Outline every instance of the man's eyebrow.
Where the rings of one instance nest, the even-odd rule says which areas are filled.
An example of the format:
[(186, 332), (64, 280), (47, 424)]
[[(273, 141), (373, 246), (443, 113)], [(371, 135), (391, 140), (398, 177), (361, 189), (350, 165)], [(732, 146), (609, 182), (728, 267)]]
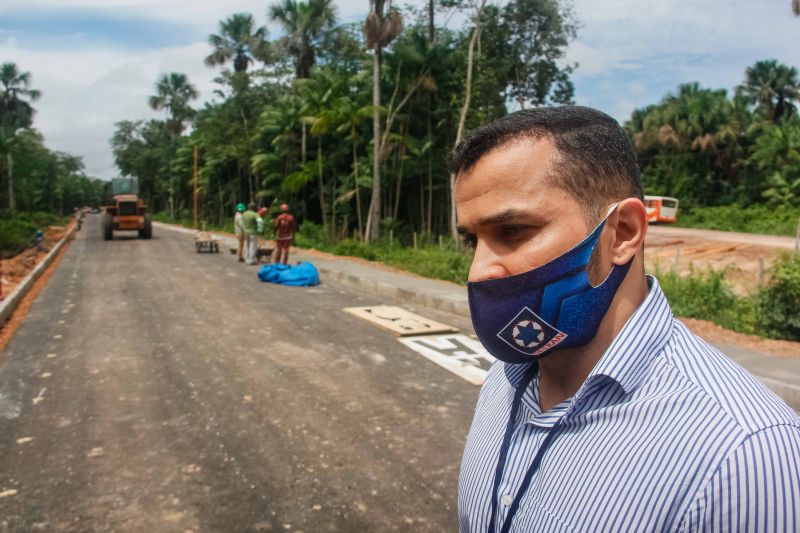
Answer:
[(529, 213), (516, 209), (507, 209), (507, 210), (482, 218), (477, 221), (477, 226), (488, 226), (501, 224), (510, 222), (527, 216)]
[[(507, 210), (479, 219), (475, 225), (477, 227), (482, 227), (502, 224), (510, 222), (524, 217), (528, 217), (530, 214), (524, 211), (516, 209), (507, 209)], [(458, 225), (456, 229), (460, 235), (466, 235), (470, 233), (464, 226)]]

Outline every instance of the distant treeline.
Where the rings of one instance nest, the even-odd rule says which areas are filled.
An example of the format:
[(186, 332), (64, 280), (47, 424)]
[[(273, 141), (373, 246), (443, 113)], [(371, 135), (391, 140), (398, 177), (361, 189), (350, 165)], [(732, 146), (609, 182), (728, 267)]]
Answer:
[(744, 207), (762, 204), (778, 209), (796, 207), (800, 198), (800, 119), (797, 108), (800, 86), (797, 69), (771, 60), (761, 61), (746, 69), (744, 81), (729, 96), (725, 90), (704, 88), (695, 83), (681, 85), (675, 93), (667, 95), (660, 103), (636, 110), (626, 126), (636, 146), (647, 192), (678, 197), (686, 208), (735, 204)]
[(27, 213), (44, 212), (54, 214), (65, 214), (80, 206), (99, 205), (104, 182), (86, 176), (81, 158), (62, 152), (53, 151), (47, 148), (41, 135), (33, 126), (35, 109), (32, 104), (42, 96), (39, 91), (31, 88), (31, 73), (21, 72), (13, 62), (0, 63), (0, 173), (2, 177), (0, 191), (0, 214), (7, 219), (14, 217), (16, 213)]

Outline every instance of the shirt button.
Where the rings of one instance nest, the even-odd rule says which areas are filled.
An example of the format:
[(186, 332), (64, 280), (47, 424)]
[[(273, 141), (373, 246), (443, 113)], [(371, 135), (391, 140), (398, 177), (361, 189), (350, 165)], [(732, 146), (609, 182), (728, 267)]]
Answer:
[(509, 506), (513, 503), (513, 499), (511, 495), (506, 494), (502, 496), (501, 501), (504, 506)]

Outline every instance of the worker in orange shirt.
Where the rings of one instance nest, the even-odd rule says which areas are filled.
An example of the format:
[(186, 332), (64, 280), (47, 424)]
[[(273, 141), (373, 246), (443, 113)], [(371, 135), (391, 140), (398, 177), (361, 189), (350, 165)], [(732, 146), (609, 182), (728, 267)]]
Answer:
[(289, 249), (293, 241), (294, 234), (296, 229), (295, 219), (289, 212), (289, 206), (285, 203), (280, 206), (281, 212), (275, 220), (273, 226), (276, 242), (275, 258), (274, 262), (279, 263), (288, 264)]

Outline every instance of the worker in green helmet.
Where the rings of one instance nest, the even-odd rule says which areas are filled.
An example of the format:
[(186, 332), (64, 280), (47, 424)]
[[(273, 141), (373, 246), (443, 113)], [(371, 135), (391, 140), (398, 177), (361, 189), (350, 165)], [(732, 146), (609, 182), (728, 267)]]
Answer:
[(241, 223), (245, 239), (245, 263), (249, 265), (258, 265), (258, 253), (259, 235), (263, 230), (263, 220), (256, 212), (257, 207), (254, 202), (250, 202), (247, 209), (243, 214)]
[(238, 262), (244, 262), (243, 251), (245, 238), (244, 231), (242, 224), (242, 217), (247, 207), (242, 203), (237, 204), (234, 220), (234, 229), (238, 244)]

